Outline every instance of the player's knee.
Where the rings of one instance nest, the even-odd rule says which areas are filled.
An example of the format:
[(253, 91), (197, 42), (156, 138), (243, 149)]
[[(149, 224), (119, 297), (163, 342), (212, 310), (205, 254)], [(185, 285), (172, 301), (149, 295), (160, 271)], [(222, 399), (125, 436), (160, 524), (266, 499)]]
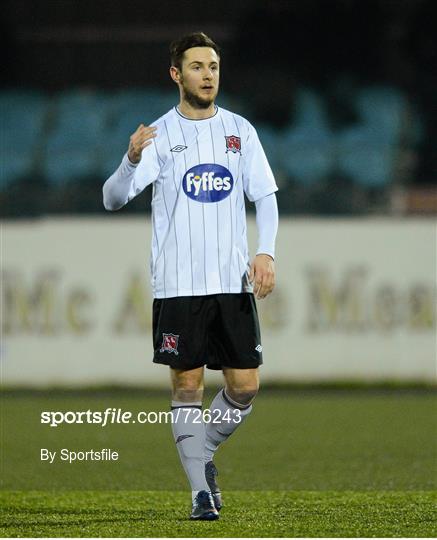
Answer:
[(231, 399), (237, 403), (244, 405), (250, 404), (255, 398), (257, 394), (258, 390), (258, 384), (247, 384), (243, 385), (237, 385), (227, 386), (226, 392)]
[(171, 370), (172, 390), (172, 400), (188, 403), (202, 401), (204, 385), (203, 382), (203, 369), (201, 370)]
[(202, 401), (203, 397), (203, 385), (196, 384), (195, 382), (185, 382), (180, 385), (175, 385), (172, 396), (173, 400), (180, 401), (186, 403)]

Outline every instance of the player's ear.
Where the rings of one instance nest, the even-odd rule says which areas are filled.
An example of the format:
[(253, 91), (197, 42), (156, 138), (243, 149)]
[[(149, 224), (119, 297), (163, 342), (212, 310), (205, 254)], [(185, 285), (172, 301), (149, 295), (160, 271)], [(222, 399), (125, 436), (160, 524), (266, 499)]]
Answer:
[(180, 83), (181, 74), (178, 68), (174, 66), (171, 66), (170, 69), (170, 75), (172, 79), (175, 83)]

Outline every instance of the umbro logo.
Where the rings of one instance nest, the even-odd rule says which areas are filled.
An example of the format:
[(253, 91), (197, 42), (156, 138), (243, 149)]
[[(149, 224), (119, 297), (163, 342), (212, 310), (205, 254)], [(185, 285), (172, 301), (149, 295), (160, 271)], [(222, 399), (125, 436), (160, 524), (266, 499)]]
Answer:
[(187, 438), (194, 437), (194, 435), (190, 434), (186, 434), (184, 435), (180, 435), (176, 440), (176, 444), (177, 444)]
[(261, 353), (263, 349), (261, 345), (262, 344), (258, 344), (255, 348), (256, 351), (260, 353)]
[(178, 145), (172, 148), (171, 147), (171, 152), (180, 152), (184, 151), (187, 147), (187, 146), (182, 145)]

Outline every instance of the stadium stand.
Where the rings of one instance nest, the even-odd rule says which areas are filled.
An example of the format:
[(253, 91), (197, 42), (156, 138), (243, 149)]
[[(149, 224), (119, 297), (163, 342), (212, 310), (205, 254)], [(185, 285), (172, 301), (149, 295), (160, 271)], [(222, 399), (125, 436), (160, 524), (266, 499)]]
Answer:
[(59, 95), (56, 104), (56, 112), (52, 127), (48, 134), (46, 144), (42, 169), (43, 175), (50, 184), (63, 183), (80, 179), (87, 176), (95, 176), (98, 172), (97, 149), (100, 141), (104, 137), (107, 113), (106, 106), (106, 100), (92, 92), (79, 91), (66, 93)]
[[(305, 210), (317, 212), (330, 211), (335, 207), (337, 213), (349, 213), (348, 202), (357, 190), (383, 190), (389, 188), (393, 180), (395, 161), (405, 144), (420, 138), (419, 122), (412, 116), (406, 98), (398, 89), (386, 86), (367, 86), (349, 91), (348, 98), (353, 120), (345, 123), (330, 116), (327, 93), (302, 86), (290, 100), (292, 122), (283, 129), (266, 124), (257, 124), (258, 133), (280, 185), (284, 199), (281, 203), (283, 211), (298, 212)], [(175, 92), (149, 88), (133, 88), (109, 92), (87, 88), (78, 89), (51, 94), (7, 90), (0, 93), (0, 102), (3, 118), (1, 130), (2, 190), (7, 191), (15, 183), (25, 182), (27, 186), (34, 177), (51, 187), (54, 207), (56, 203), (55, 192), (66, 202), (81, 199), (70, 195), (73, 190), (93, 185), (95, 191), (89, 194), (89, 200), (98, 199), (98, 187), (117, 167), (128, 144), (129, 136), (141, 122), (148, 124), (175, 105)], [(221, 106), (247, 115), (244, 102), (223, 93), (218, 101)], [(101, 211), (98, 200), (88, 210)]]
[(43, 131), (46, 117), (46, 98), (40, 92), (29, 92), (19, 90), (0, 92), (1, 128), (0, 160), (2, 165), (1, 184), (2, 189), (12, 183), (33, 173), (38, 149)]

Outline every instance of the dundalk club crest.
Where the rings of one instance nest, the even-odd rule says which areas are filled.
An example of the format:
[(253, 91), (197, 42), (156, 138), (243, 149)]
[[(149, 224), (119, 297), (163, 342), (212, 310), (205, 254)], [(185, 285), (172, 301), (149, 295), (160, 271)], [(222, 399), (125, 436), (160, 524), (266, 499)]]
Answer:
[(161, 354), (163, 352), (173, 353), (177, 356), (179, 354), (177, 349), (178, 345), (179, 335), (175, 335), (171, 333), (163, 333), (163, 341), (160, 350)]
[(233, 135), (230, 136), (225, 136), (226, 144), (226, 153), (228, 153), (228, 151), (233, 151), (231, 152), (235, 153), (239, 152), (241, 156), (241, 138), (237, 136)]

